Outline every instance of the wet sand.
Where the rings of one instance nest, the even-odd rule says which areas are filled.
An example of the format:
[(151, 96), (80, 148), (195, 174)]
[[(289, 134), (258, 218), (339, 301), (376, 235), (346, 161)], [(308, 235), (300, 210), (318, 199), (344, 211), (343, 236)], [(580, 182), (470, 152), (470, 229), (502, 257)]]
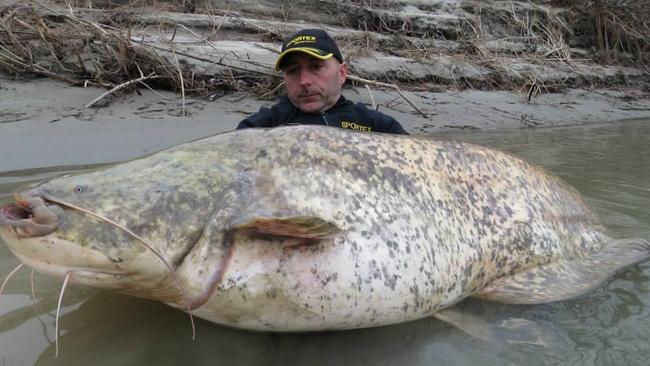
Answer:
[[(71, 87), (66, 84), (47, 79), (14, 80), (0, 73), (0, 173), (34, 168), (114, 162), (135, 158), (187, 141), (234, 129), (239, 121), (258, 110), (260, 106), (273, 104), (247, 94), (232, 94), (214, 100), (190, 98), (186, 99), (186, 116), (182, 116), (182, 101), (180, 95), (162, 91), (140, 90), (140, 94), (123, 95), (112, 98), (99, 108), (84, 108), (85, 105), (103, 93), (103, 89)], [(394, 92), (374, 90), (373, 96), (380, 110), (395, 117), (413, 134), (432, 134), (457, 129), (473, 131), (513, 128), (540, 128), (650, 117), (650, 96), (635, 91), (593, 90), (571, 90), (565, 93), (544, 94), (526, 102), (524, 94), (500, 91), (476, 91), (434, 93), (428, 92), (408, 93), (409, 97), (428, 117), (422, 117)], [(353, 101), (371, 104), (370, 96), (365, 89), (346, 89), (344, 95)]]

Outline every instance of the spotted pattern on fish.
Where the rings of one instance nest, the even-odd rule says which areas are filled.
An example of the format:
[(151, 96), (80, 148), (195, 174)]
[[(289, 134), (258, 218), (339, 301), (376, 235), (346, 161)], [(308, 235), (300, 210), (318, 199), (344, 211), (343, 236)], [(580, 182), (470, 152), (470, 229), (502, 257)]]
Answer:
[[(504, 153), (469, 144), (447, 141), (346, 133), (342, 131), (317, 128), (297, 128), (239, 132), (234, 165), (245, 164), (248, 169), (246, 201), (241, 220), (257, 217), (315, 216), (334, 223), (346, 232), (345, 236), (322, 241), (308, 249), (288, 250), (279, 245), (280, 239), (253, 240), (247, 237), (237, 242), (232, 261), (205, 307), (206, 317), (241, 327), (300, 330), (304, 329), (352, 327), (384, 324), (397, 317), (417, 318), (454, 303), (478, 291), (494, 279), (562, 257), (599, 249), (603, 241), (591, 240), (590, 233), (601, 229), (601, 224), (574, 190), (560, 180), (525, 162)], [(273, 309), (260, 317), (257, 309), (261, 303)], [(196, 146), (197, 150), (210, 150), (214, 147)], [(295, 326), (296, 318), (304, 318), (304, 322)], [(240, 162), (246, 157), (255, 157), (252, 161)], [(275, 324), (283, 318), (286, 324)]]
[[(91, 259), (102, 262), (103, 270), (125, 270), (134, 281), (112, 286), (134, 295), (157, 299), (183, 309), (190, 307), (197, 316), (228, 326), (258, 330), (291, 331), (360, 328), (419, 319), (474, 295), (503, 301), (530, 284), (533, 298), (550, 299), (541, 276), (571, 275), (572, 262), (601, 252), (609, 240), (601, 222), (575, 190), (560, 179), (512, 155), (468, 143), (398, 135), (366, 134), (317, 126), (294, 126), (285, 128), (241, 130), (183, 144), (144, 158), (78, 176), (59, 178), (33, 189), (80, 205), (120, 222), (145, 238), (175, 267), (176, 277), (125, 233), (75, 212), (69, 212), (65, 223), (55, 234), (57, 242), (76, 242)], [(48, 255), (34, 247), (39, 240), (10, 240), (13, 252), (36, 250), (39, 257)], [(71, 254), (70, 267), (82, 262)], [(86, 278), (83, 283), (102, 287)], [(597, 265), (606, 261), (588, 259)]]

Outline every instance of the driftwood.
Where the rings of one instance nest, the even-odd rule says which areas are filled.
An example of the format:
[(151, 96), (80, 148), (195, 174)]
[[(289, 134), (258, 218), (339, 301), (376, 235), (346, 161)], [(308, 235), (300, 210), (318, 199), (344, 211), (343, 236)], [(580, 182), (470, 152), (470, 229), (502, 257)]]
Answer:
[(146, 76), (142, 76), (139, 78), (125, 82), (116, 86), (108, 91), (102, 94), (98, 97), (92, 101), (85, 105), (85, 108), (90, 108), (101, 100), (110, 95), (115, 93), (120, 90), (131, 85), (142, 82), (146, 80), (156, 79), (162, 76), (151, 74)]
[[(123, 30), (77, 16), (73, 10), (66, 11), (34, 3), (18, 5), (8, 11), (2, 8), (0, 20), (0, 69), (13, 74), (35, 74), (52, 78), (77, 86), (94, 85), (110, 89), (87, 105), (92, 106), (105, 97), (150, 80), (153, 87), (179, 91), (184, 98), (188, 92), (194, 95), (204, 95), (235, 90), (239, 79), (255, 81), (271, 75), (261, 75), (246, 68), (231, 67), (227, 62), (221, 62), (229, 77), (210, 74), (198, 74), (183, 60), (176, 56), (183, 54), (187, 58), (192, 58), (190, 54), (175, 50), (173, 45), (168, 48), (133, 40), (131, 29)], [(167, 57), (160, 52), (168, 52), (171, 57)], [(214, 60), (206, 60), (214, 64)]]
[[(367, 85), (371, 85), (379, 87), (387, 88), (391, 89), (395, 91), (413, 108), (422, 116), (425, 118), (429, 117), (417, 107), (402, 91), (397, 85), (374, 81), (361, 78), (353, 75), (349, 75), (348, 78), (350, 80), (362, 83)], [(374, 99), (373, 101), (372, 101), (374, 106)], [(372, 100), (372, 94), (371, 97)]]

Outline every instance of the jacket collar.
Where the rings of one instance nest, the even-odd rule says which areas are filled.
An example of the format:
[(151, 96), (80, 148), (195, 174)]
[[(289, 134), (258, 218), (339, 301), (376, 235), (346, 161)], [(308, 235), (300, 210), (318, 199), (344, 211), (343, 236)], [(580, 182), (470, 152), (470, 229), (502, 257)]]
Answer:
[(288, 103), (291, 107), (297, 111), (301, 112), (301, 113), (318, 115), (322, 114), (326, 114), (331, 112), (346, 105), (353, 103), (349, 101), (342, 95), (341, 95), (337, 102), (331, 107), (322, 113), (307, 113), (303, 112), (296, 107), (289, 99), (285, 94), (282, 98), (282, 102)]

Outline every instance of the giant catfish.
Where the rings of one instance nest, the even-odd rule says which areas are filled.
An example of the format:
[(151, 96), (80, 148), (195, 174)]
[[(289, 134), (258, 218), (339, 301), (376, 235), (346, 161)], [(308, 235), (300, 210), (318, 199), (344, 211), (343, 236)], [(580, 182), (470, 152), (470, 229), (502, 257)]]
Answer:
[[(17, 193), (15, 202), (0, 209), (0, 235), (20, 260), (38, 271), (82, 284), (161, 301), (213, 322), (239, 328), (268, 331), (313, 331), (381, 326), (430, 316), (471, 296), (500, 302), (534, 304), (568, 299), (596, 287), (621, 268), (648, 258), (650, 245), (644, 239), (614, 239), (607, 235), (603, 224), (575, 189), (554, 175), (509, 154), (473, 144), (409, 136), (353, 132), (321, 126), (294, 126), (271, 129), (250, 129), (230, 132), (176, 146), (153, 155), (84, 174), (60, 177)], [(119, 224), (113, 226), (76, 206)]]

